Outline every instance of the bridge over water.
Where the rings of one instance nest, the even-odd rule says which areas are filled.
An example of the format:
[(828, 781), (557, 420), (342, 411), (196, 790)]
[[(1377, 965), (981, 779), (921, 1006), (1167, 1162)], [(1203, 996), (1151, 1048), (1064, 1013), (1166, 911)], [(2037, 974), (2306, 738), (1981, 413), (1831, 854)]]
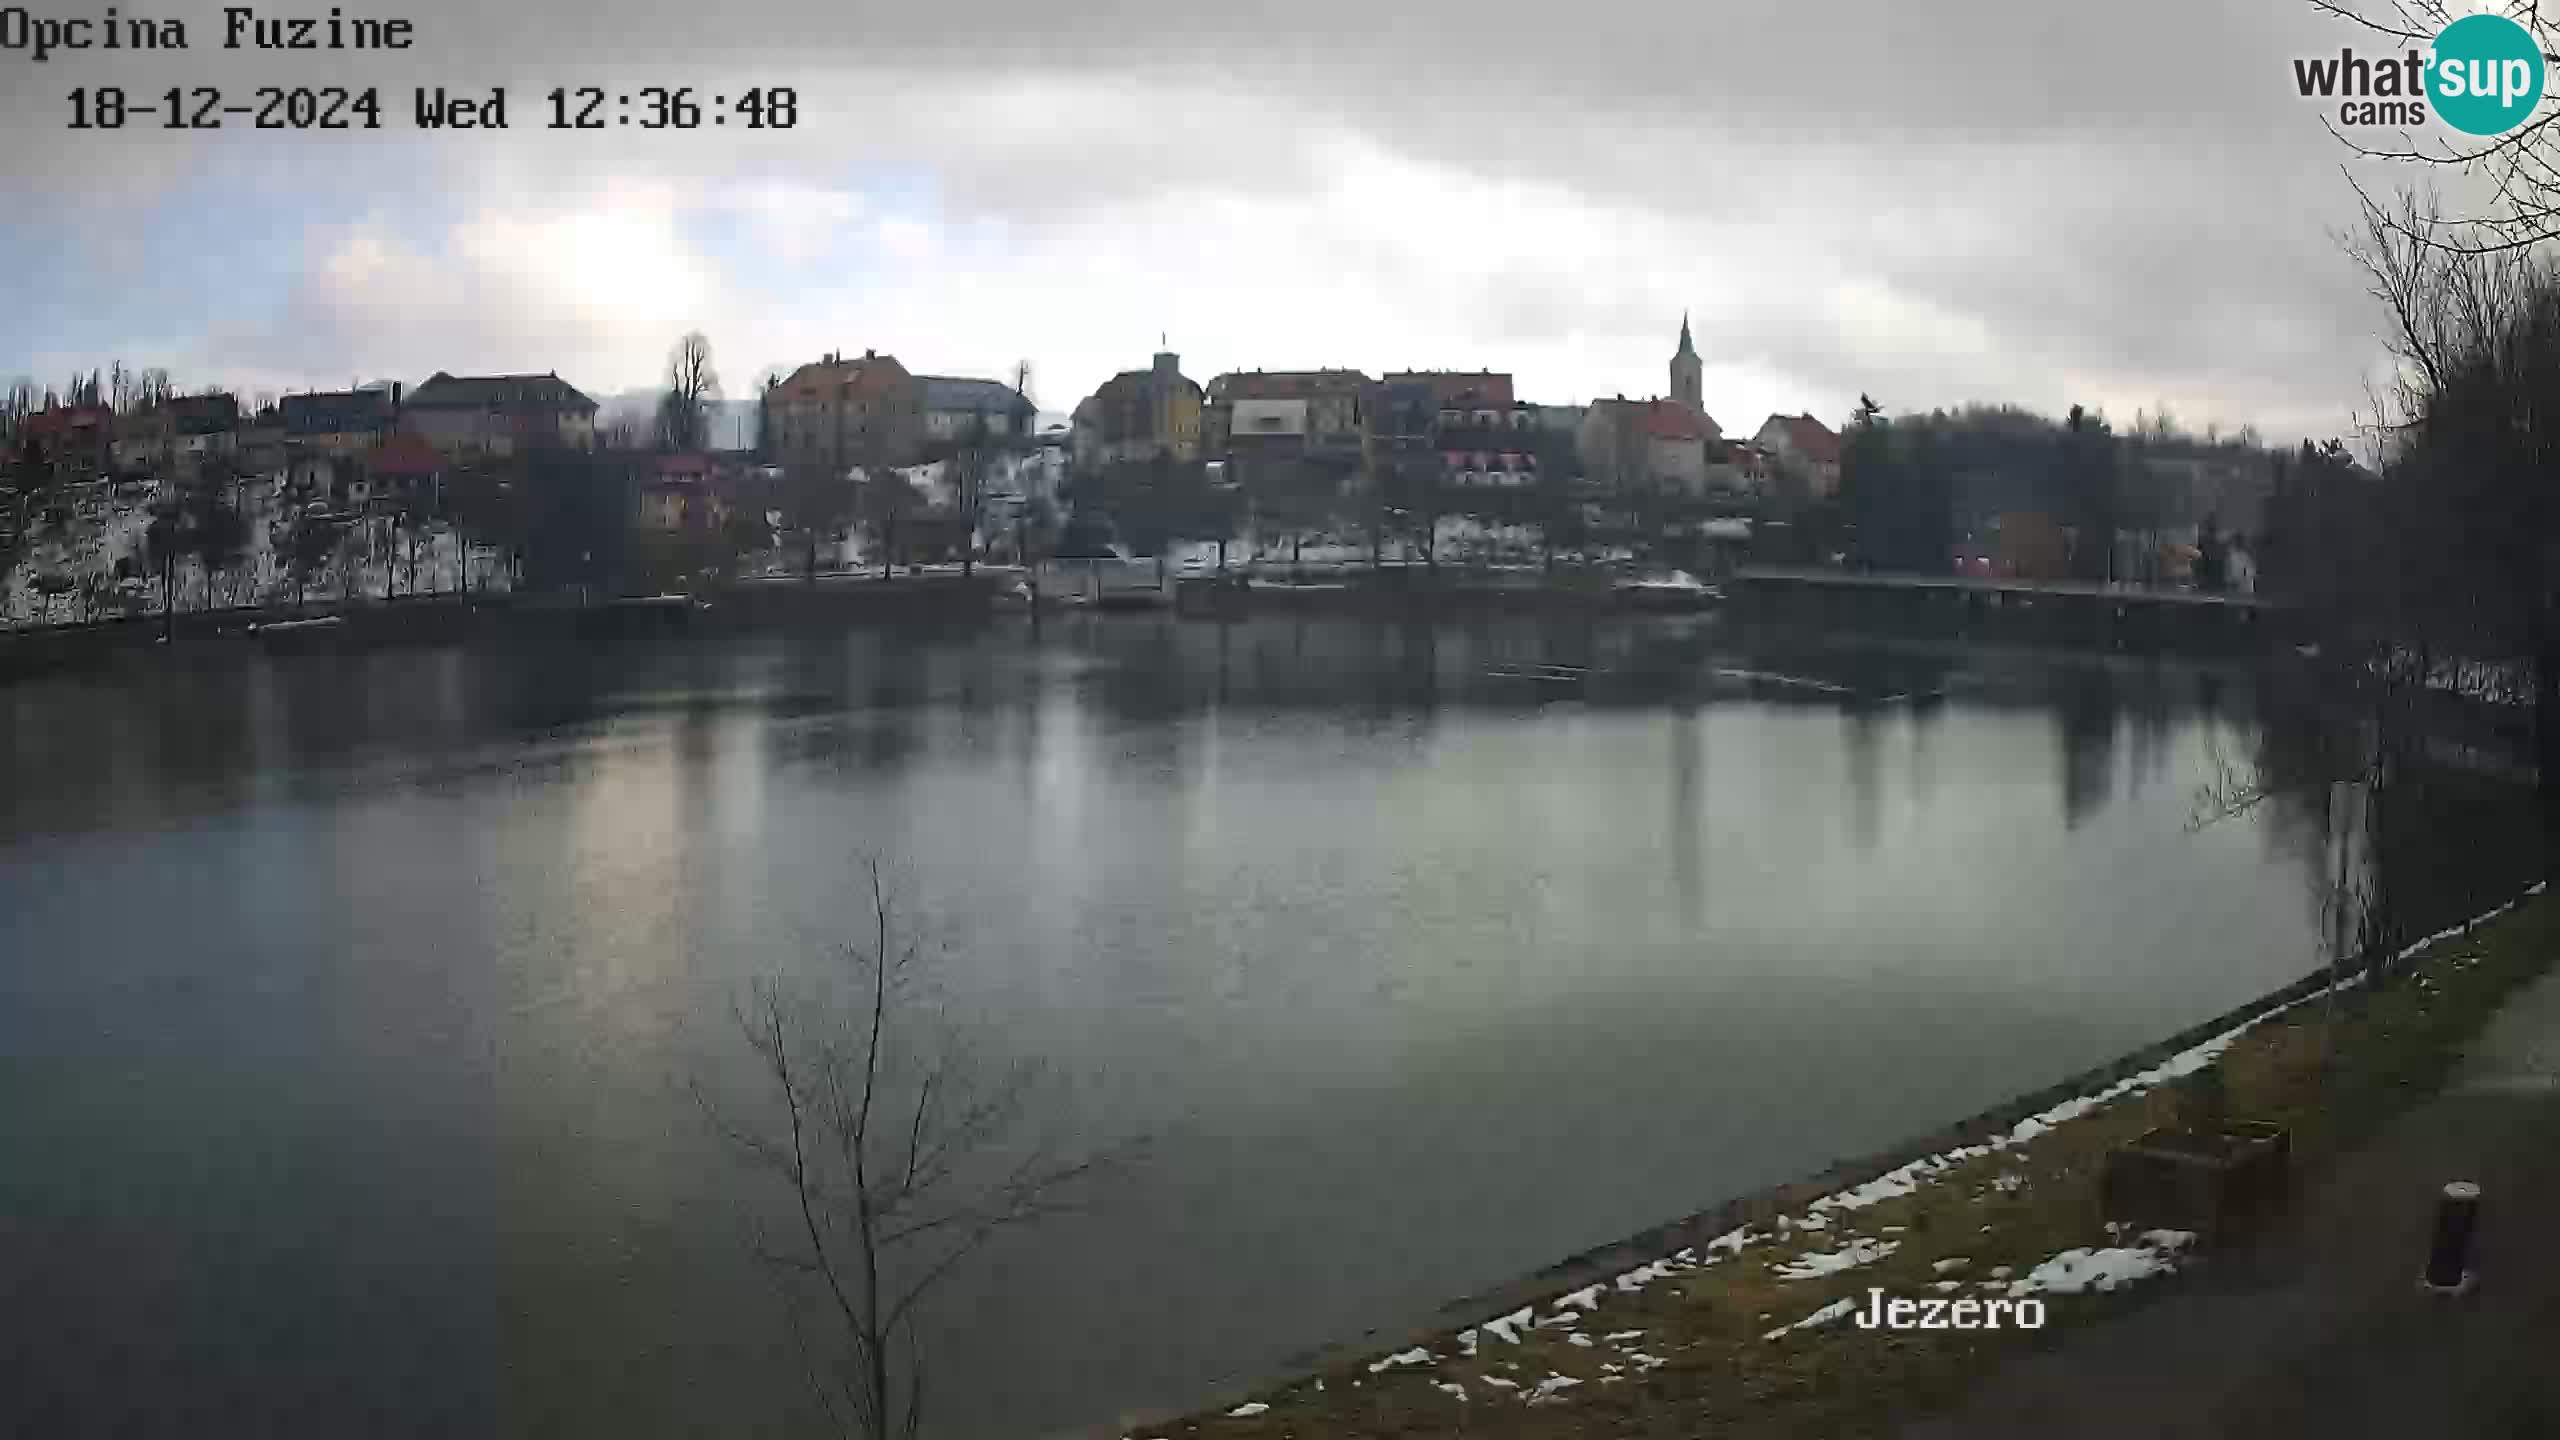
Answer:
[(1736, 607), (1749, 613), (1843, 624), (1991, 633), (2104, 645), (2110, 648), (2251, 650), (2272, 642), (2281, 632), (2286, 607), (2265, 597), (2152, 586), (2069, 580), (2033, 580), (1801, 567), (1744, 566), (1726, 578), (1724, 589)]

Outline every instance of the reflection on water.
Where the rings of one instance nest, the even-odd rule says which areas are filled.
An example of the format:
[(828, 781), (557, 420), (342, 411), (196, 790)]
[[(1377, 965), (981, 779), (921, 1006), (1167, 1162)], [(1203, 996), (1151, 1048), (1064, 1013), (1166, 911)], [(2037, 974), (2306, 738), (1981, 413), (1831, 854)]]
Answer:
[[(1042, 1102), (1092, 1139), (1150, 1134), (1153, 1160), (1095, 1211), (993, 1250), (939, 1312), (940, 1436), (1024, 1435), (1192, 1401), (1309, 1345), (1389, 1325), (1587, 1246), (1902, 1137), (2142, 1044), (2309, 969), (2311, 820), (2281, 806), (2192, 835), (2184, 822), (2217, 754), (2287, 764), (2285, 711), (2251, 675), (2161, 665), (1907, 651), (1687, 622), (1538, 618), (1456, 625), (1082, 616), (1042, 625), (193, 662), (1, 691), (0, 1120), (23, 1162), (0, 1169), (0, 1268), (20, 1298), (0, 1323), (0, 1429), (37, 1433), (757, 1433), (789, 1420), (801, 1389), (737, 1228), (751, 1205), (683, 1088), (738, 1079), (726, 1005), (748, 976), (817, 967), (864, 919), (854, 857), (884, 853), (953, 1003), (1077, 1081)], [(2493, 784), (2449, 781), (2431, 792), (2488, 835), (2516, 808)], [(2448, 895), (2507, 882), (2477, 868), (2430, 879)]]

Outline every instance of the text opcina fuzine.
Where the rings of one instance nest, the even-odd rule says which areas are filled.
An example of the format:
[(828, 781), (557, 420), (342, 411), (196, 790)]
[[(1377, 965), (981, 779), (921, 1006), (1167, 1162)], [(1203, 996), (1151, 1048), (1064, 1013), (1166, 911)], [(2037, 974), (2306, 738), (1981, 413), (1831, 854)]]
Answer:
[[(110, 6), (94, 14), (61, 17), (37, 14), (22, 6), (0, 7), (0, 49), (23, 54), (41, 64), (59, 52), (184, 50), (196, 47), (198, 38), (182, 19), (129, 16)], [(413, 22), (405, 18), (345, 14), (338, 6), (316, 15), (282, 15), (231, 5), (220, 10), (219, 33), (207, 48), (264, 51), (393, 51), (410, 49), (415, 41)]]

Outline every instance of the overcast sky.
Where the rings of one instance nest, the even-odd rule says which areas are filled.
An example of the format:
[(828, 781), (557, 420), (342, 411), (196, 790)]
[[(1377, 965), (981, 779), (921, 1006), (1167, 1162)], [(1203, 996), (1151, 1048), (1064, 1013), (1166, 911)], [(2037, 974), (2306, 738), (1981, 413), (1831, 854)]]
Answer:
[[(2360, 38), (2297, 0), (2158, 0), (2142, 6), (1763, 0), (1671, 4), (1304, 0), (1278, 7), (983, 0), (952, 6), (806, 0), (411, 0), (411, 9), (340, 0), (347, 14), (411, 18), (417, 48), (386, 56), (225, 52), (218, 6), (129, 1), (119, 12), (184, 18), (189, 52), (1, 53), (0, 262), (9, 319), (0, 373), (60, 377), (117, 358), (251, 391), (458, 372), (553, 369), (595, 395), (652, 383), (681, 332), (706, 331), (733, 394), (767, 367), (873, 346), (929, 373), (1001, 375), (1028, 358), (1039, 403), (1060, 411), (1167, 340), (1194, 379), (1249, 367), (1505, 368), (1531, 400), (1658, 394), (1683, 309), (1706, 362), (1706, 406), (1729, 431), (1802, 409), (1836, 423), (1864, 390), (1897, 411), (1978, 400), (2172, 410), (2283, 436), (2342, 434), (2378, 355), (2376, 314), (2331, 236), (2355, 216), (2339, 146), (2292, 88), (2289, 62)], [(73, 86), (121, 85), (140, 102), (170, 84), (383, 86), (385, 129), (356, 135), (66, 129)], [(577, 85), (797, 88), (796, 130), (546, 132), (544, 91)], [(411, 86), (510, 90), (507, 131), (422, 133), (411, 125)], [(106, 7), (53, 0), (38, 16), (100, 16)]]

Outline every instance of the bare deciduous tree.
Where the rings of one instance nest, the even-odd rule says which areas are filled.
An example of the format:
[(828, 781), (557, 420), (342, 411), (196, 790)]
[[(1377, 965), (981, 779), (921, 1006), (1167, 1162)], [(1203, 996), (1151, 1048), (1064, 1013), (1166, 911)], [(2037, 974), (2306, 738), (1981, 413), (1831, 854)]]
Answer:
[(705, 448), (710, 405), (720, 397), (720, 381), (714, 367), (710, 342), (700, 331), (686, 333), (669, 355), (667, 385), (657, 411), (657, 436), (662, 448), (680, 454)]
[(775, 979), (758, 982), (734, 1015), (770, 1095), (764, 1122), (746, 1122), (697, 1083), (694, 1093), (717, 1133), (749, 1169), (773, 1182), (784, 1218), (751, 1225), (752, 1257), (780, 1282), (812, 1395), (837, 1433), (874, 1440), (917, 1435), (929, 1390), (916, 1330), (919, 1309), (953, 1272), (998, 1234), (1075, 1208), (1077, 1191), (1130, 1158), (1129, 1148), (1066, 1159), (1026, 1133), (1025, 1105), (1044, 1070), (1025, 1063), (986, 1073), (926, 982), (914, 942), (898, 936), (879, 862), (867, 864), (875, 924), (866, 944), (845, 947), (840, 983), (798, 987)]

